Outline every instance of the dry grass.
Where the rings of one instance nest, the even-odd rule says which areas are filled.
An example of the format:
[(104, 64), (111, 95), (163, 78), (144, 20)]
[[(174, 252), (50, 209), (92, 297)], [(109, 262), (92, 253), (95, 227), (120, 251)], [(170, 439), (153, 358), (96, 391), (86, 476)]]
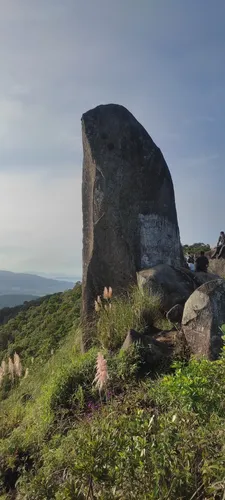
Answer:
[(209, 272), (216, 274), (222, 278), (225, 278), (225, 260), (223, 259), (210, 259), (209, 268)]
[(4, 380), (7, 376), (10, 379), (12, 384), (13, 384), (16, 377), (21, 378), (23, 370), (21, 361), (19, 356), (15, 351), (13, 359), (13, 361), (11, 357), (8, 358), (8, 364), (3, 360), (0, 367), (0, 387), (1, 387)]

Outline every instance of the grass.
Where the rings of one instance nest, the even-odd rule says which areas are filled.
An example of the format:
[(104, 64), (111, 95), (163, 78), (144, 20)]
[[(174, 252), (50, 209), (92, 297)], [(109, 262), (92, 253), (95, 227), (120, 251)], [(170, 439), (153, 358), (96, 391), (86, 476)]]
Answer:
[[(45, 439), (26, 443), (26, 456), (23, 440), (19, 450), (13, 445), (10, 437), (11, 451), (25, 455), (26, 461), (31, 449), (35, 457), (35, 463), (21, 474), (17, 487), (21, 498), (38, 500), (87, 498), (89, 490), (98, 498), (130, 499), (135, 498), (148, 499), (169, 498), (190, 499), (193, 494), (197, 498), (222, 498), (224, 486), (225, 461), (224, 446), (225, 431), (224, 406), (225, 388), (225, 365), (224, 360), (213, 363), (207, 361), (197, 362), (193, 360), (187, 367), (179, 366), (173, 375), (163, 376), (156, 381), (147, 380), (137, 383), (134, 376), (119, 395), (111, 395), (106, 403), (102, 403), (96, 398), (92, 411), (83, 410), (83, 417), (79, 419), (74, 408), (74, 415), (67, 428), (60, 426), (60, 422), (49, 421), (45, 430)], [(87, 358), (91, 362), (91, 354), (81, 359), (80, 370), (87, 383)], [(114, 372), (110, 370), (110, 376), (114, 377)], [(4, 453), (9, 454), (7, 446)]]
[(160, 297), (154, 295), (150, 295), (144, 291), (140, 291), (137, 287), (133, 287), (128, 292), (126, 297), (114, 298), (110, 302), (110, 308), (107, 302), (100, 307), (97, 314), (98, 318), (97, 325), (97, 338), (102, 348), (108, 349), (114, 351), (120, 348), (129, 330), (133, 329), (139, 332), (143, 332), (147, 326), (153, 325), (171, 327), (160, 311)]
[[(29, 376), (8, 392), (0, 404), (0, 500), (82, 500), (86, 499), (121, 500), (139, 499), (148, 500), (204, 500), (222, 500), (225, 488), (225, 360), (223, 354), (220, 360), (213, 362), (191, 359), (189, 363), (174, 362), (169, 372), (155, 374), (154, 379), (148, 375), (143, 376), (141, 350), (135, 345), (127, 352), (119, 352), (128, 328), (143, 329), (148, 322), (158, 324), (163, 321), (156, 298), (146, 296), (133, 289), (125, 300), (113, 298), (111, 308), (101, 310), (96, 317), (97, 331), (92, 348), (85, 354), (80, 353), (80, 333), (79, 322), (80, 290), (76, 289), (60, 296), (60, 302), (54, 296), (26, 312), (26, 323), (16, 317), (17, 334), (5, 324), (3, 332), (12, 333), (3, 351), (5, 356), (16, 347), (21, 346), (20, 355), (22, 362), (30, 367)], [(107, 361), (109, 379), (101, 397), (93, 382), (96, 372), (96, 359), (99, 348)], [(53, 332), (52, 324), (57, 323), (55, 315), (61, 307), (61, 335)], [(35, 357), (35, 362), (29, 365), (31, 351)], [(46, 346), (42, 351), (39, 335)], [(52, 344), (55, 351), (51, 355)]]

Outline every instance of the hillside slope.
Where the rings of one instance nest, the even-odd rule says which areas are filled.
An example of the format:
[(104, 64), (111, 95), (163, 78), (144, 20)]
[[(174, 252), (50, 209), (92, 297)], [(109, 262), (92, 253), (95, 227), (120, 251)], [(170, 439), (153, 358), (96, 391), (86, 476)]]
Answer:
[[(110, 308), (102, 308), (98, 313), (96, 324), (90, 328), (89, 334), (93, 336), (93, 347), (84, 356), (80, 352), (80, 337), (79, 318), (81, 289), (78, 284), (73, 290), (45, 298), (22, 309), (17, 313), (12, 309), (0, 328), (0, 356), (6, 361), (16, 350), (20, 355), (24, 373), (21, 379), (15, 377), (13, 382), (5, 377), (0, 393), (0, 500), (83, 500), (87, 499), (120, 500), (173, 500), (177, 499), (218, 500), (223, 498), (225, 470), (225, 361), (223, 357), (217, 362), (173, 360), (173, 367), (161, 366), (156, 373), (150, 366), (146, 367), (142, 351), (139, 347), (120, 353), (119, 348), (131, 323), (137, 328), (141, 327), (141, 311), (147, 308), (155, 323), (161, 321), (156, 300), (152, 297), (146, 300), (136, 292), (125, 300), (113, 300)], [(105, 389), (99, 393), (93, 382), (96, 371), (96, 358), (99, 348), (106, 358), (109, 377)]]
[(20, 306), (13, 308), (5, 308), (0, 311), (0, 361), (16, 351), (21, 357), (22, 361), (29, 362), (30, 358), (38, 358), (41, 356), (43, 361), (48, 358), (52, 350), (59, 347), (79, 317), (80, 311), (80, 286), (78, 285), (72, 290), (63, 293), (59, 293), (48, 296), (29, 302), (24, 306)]

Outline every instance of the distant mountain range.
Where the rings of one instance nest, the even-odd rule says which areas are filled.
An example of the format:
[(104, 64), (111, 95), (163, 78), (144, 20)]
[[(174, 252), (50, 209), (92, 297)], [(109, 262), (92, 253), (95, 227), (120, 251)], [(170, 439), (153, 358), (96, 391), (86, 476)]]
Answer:
[(40, 272), (40, 273), (34, 270), (35, 271), (29, 271), (27, 274), (37, 275), (48, 279), (52, 279), (62, 281), (69, 281), (75, 283), (79, 281), (81, 281), (81, 277), (80, 277), (73, 275), (65, 275), (61, 273), (44, 273)]
[(47, 278), (33, 274), (20, 273), (16, 273), (8, 271), (0, 271), (0, 308), (9, 306), (10, 307), (21, 304), (25, 301), (32, 300), (38, 297), (64, 291), (73, 288), (76, 282), (67, 280)]

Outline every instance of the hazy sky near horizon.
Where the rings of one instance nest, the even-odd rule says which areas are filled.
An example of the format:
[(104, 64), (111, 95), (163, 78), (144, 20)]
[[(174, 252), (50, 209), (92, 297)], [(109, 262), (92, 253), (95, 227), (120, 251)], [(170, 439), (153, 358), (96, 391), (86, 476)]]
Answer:
[(81, 177), (82, 167), (81, 114), (90, 108), (102, 103), (114, 102), (125, 105), (145, 127), (165, 156), (173, 178), (182, 243), (198, 241), (214, 244), (221, 229), (225, 229), (225, 139), (225, 0), (115, 0), (111, 3), (107, 0), (0, 0), (0, 55), (1, 67), (0, 90), (0, 269), (19, 271), (60, 272), (79, 276), (81, 271), (82, 226), (81, 213)]

